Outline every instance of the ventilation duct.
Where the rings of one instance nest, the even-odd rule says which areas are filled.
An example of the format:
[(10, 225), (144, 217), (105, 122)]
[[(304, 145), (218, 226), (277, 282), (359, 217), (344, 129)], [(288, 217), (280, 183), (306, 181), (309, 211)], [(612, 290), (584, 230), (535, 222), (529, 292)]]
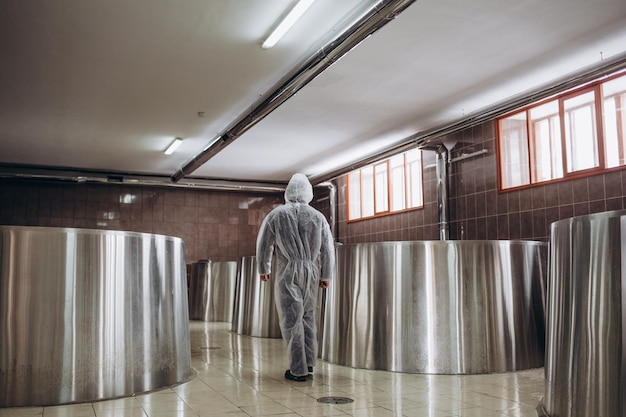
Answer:
[(301, 65), (291, 77), (272, 92), (250, 112), (234, 123), (228, 130), (221, 134), (218, 140), (212, 143), (183, 165), (171, 178), (171, 182), (177, 182), (197, 169), (282, 104), (334, 63), (364, 40), (397, 16), (416, 0), (385, 0), (377, 2), (365, 15), (339, 35)]
[(242, 181), (231, 179), (211, 179), (189, 178), (177, 183), (172, 183), (168, 177), (162, 176), (141, 175), (121, 173), (110, 173), (94, 171), (74, 170), (67, 170), (63, 169), (55, 170), (48, 168), (0, 165), (0, 179), (51, 181), (56, 181), (82, 183), (120, 184), (130, 185), (162, 187), (230, 191), (239, 191), (269, 193), (283, 193), (285, 189), (285, 184), (279, 183)]

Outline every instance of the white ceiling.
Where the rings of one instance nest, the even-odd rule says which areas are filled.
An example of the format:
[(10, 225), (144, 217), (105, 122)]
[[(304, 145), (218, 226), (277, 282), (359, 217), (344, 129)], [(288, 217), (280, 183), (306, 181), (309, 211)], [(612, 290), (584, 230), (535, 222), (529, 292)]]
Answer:
[[(170, 177), (261, 101), (307, 59), (377, 1), (318, 0), (274, 49), (262, 50), (259, 45), (280, 16), (295, 2), (291, 0), (2, 0), (0, 10), (0, 163)], [(402, 142), (415, 133), (442, 126), (587, 67), (626, 53), (626, 0), (417, 0), (395, 19), (367, 39), (195, 171), (193, 177), (258, 181), (286, 181), (296, 170), (316, 177)], [(176, 135), (185, 139), (179, 151), (169, 157), (162, 152)]]

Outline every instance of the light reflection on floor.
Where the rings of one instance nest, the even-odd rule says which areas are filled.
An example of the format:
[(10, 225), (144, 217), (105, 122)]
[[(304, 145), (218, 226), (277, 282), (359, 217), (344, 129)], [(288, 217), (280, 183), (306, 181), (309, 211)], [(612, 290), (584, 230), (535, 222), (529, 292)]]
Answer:
[[(0, 409), (0, 417), (28, 417), (32, 416), (55, 417), (111, 417), (296, 416), (370, 416), (375, 417), (398, 416), (443, 417), (537, 417), (536, 408), (544, 393), (543, 368), (504, 374), (456, 376), (407, 374), (355, 369), (319, 361), (314, 376), (305, 382), (295, 382), (284, 380), (283, 375), (288, 366), (283, 340), (241, 336), (230, 332), (230, 323), (207, 323), (193, 320), (190, 324), (192, 355), (192, 365), (197, 373), (196, 377), (178, 386), (128, 398), (64, 406), (13, 408)], [(327, 404), (316, 401), (322, 397), (346, 397), (355, 401), (347, 404)]]

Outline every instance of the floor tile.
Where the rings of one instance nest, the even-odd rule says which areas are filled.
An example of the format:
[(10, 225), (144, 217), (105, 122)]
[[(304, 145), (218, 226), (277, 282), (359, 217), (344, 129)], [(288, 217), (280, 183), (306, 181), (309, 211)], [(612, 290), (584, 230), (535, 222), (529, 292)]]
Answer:
[[(397, 373), (378, 370), (361, 370), (318, 361), (313, 377), (304, 382), (284, 380), (284, 372), (288, 367), (285, 345), (281, 339), (261, 338), (237, 335), (231, 332), (229, 323), (210, 323), (191, 321), (190, 326), (192, 365), (196, 374), (189, 381), (167, 388), (131, 397), (90, 403), (44, 407), (0, 408), (0, 417), (208, 417), (293, 416), (307, 417), (330, 416), (383, 417), (387, 416), (470, 417), (536, 417), (535, 409), (543, 396), (544, 384), (543, 368), (502, 374), (474, 375), (430, 375)], [(323, 397), (345, 397), (354, 401), (347, 404), (328, 404), (317, 401)]]

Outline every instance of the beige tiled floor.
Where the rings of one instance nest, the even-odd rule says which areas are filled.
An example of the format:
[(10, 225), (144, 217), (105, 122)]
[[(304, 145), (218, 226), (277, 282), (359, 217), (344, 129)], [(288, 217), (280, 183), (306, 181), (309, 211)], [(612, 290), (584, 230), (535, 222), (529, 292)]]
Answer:
[[(303, 382), (287, 381), (282, 377), (287, 366), (285, 348), (282, 340), (241, 336), (230, 332), (230, 325), (225, 323), (208, 323), (193, 321), (190, 325), (191, 332), (192, 364), (198, 375), (186, 383), (147, 394), (139, 394), (134, 397), (65, 406), (15, 408), (0, 409), (0, 417), (61, 416), (78, 417), (152, 417), (323, 416), (363, 416), (382, 417), (388, 416), (461, 417), (536, 417), (535, 409), (543, 393), (543, 369), (538, 369), (502, 374), (459, 376), (407, 374), (355, 369), (318, 361), (313, 378)], [(348, 404), (326, 404), (316, 401), (322, 397), (347, 397), (355, 401)]]

